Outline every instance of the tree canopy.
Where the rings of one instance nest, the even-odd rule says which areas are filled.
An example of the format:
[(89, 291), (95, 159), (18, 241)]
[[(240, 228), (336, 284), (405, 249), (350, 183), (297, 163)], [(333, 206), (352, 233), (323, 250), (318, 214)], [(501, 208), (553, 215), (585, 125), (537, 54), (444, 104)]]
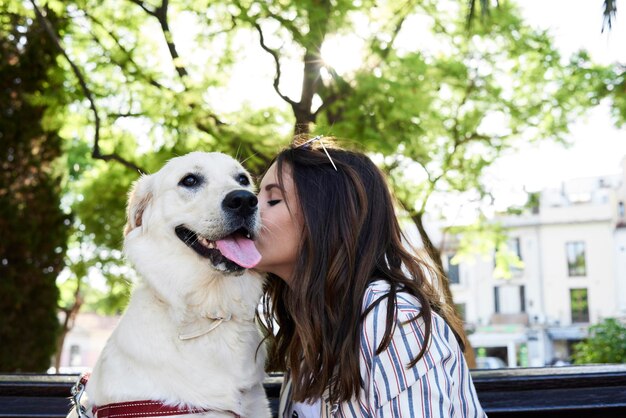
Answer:
[[(434, 260), (441, 260), (424, 227), (424, 214), (440, 212), (450, 196), (478, 200), (490, 198), (482, 173), (504, 151), (530, 141), (563, 141), (572, 120), (605, 97), (611, 97), (618, 124), (626, 122), (623, 66), (596, 66), (583, 51), (571, 57), (561, 57), (546, 32), (528, 27), (511, 1), (489, 9), (489, 15), (468, 25), (468, 9), (454, 1), (361, 2), (316, 0), (297, 1), (85, 0), (0, 0), (1, 39), (9, 39), (12, 33), (35, 27), (46, 44), (51, 78), (28, 95), (28, 102), (46, 109), (30, 117), (33, 130), (38, 122), (50, 138), (44, 142), (59, 152), (50, 155), (58, 171), (53, 173), (40, 164), (41, 170), (57, 188), (55, 198), (45, 198), (69, 226), (53, 231), (67, 267), (58, 279), (61, 296), (59, 303), (67, 318), (84, 304), (104, 312), (117, 312), (125, 305), (131, 273), (122, 260), (121, 248), (126, 192), (141, 172), (152, 173), (168, 159), (192, 150), (222, 151), (238, 157), (252, 173), (260, 176), (277, 149), (290, 143), (293, 134), (310, 133), (336, 136), (343, 145), (369, 152), (386, 171), (408, 218), (415, 222)], [(324, 61), (324, 49), (357, 48), (359, 57), (350, 70), (339, 69)], [(33, 149), (25, 139), (20, 146)], [(56, 276), (63, 262), (51, 274)]]

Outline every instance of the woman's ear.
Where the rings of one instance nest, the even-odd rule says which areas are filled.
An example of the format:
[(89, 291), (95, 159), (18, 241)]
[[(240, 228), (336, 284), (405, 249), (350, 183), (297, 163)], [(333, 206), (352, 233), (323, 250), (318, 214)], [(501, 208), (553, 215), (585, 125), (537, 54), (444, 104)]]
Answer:
[(127, 209), (127, 222), (124, 231), (124, 236), (137, 227), (141, 226), (143, 223), (143, 214), (152, 201), (153, 195), (152, 186), (153, 180), (150, 175), (143, 175), (140, 179), (135, 182), (129, 194)]

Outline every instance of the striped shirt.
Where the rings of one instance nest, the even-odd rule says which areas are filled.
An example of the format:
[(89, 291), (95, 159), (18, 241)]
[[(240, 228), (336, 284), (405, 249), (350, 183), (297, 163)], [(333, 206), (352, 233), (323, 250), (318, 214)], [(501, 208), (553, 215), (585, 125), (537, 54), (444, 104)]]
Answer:
[[(440, 316), (433, 312), (430, 344), (422, 357), (412, 369), (406, 367), (417, 355), (424, 343), (425, 322), (422, 318), (409, 323), (405, 323), (419, 314), (421, 305), (417, 298), (400, 291), (397, 295), (395, 327), (390, 345), (377, 356), (376, 351), (384, 335), (386, 322), (387, 298), (383, 298), (367, 315), (363, 322), (361, 332), (360, 357), (361, 389), (357, 398), (334, 406), (322, 404), (322, 409), (327, 413), (321, 415), (344, 418), (365, 418), (414, 417), (445, 418), (486, 417), (478, 399), (464, 356), (449, 326)], [(369, 286), (364, 295), (363, 310), (389, 291), (389, 283), (380, 279)], [(293, 407), (290, 401), (290, 385), (288, 378), (281, 402), (282, 418), (292, 418)]]

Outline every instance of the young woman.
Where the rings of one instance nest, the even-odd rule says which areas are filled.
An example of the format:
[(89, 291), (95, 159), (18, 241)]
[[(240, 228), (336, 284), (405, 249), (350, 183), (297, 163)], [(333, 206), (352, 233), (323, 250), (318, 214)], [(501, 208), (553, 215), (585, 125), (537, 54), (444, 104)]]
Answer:
[(464, 357), (459, 334), (462, 324), (430, 284), (428, 277), (435, 274), (429, 264), (407, 251), (394, 210), (394, 203), (382, 173), (364, 154), (326, 147), (318, 137), (282, 151), (263, 177), (258, 195), (263, 227), (256, 244), (263, 258), (257, 268), (268, 273), (265, 313), (269, 319), (267, 333), (270, 343), (269, 369), (285, 371), (285, 381), (281, 395), (280, 418), (343, 417), (484, 417)]

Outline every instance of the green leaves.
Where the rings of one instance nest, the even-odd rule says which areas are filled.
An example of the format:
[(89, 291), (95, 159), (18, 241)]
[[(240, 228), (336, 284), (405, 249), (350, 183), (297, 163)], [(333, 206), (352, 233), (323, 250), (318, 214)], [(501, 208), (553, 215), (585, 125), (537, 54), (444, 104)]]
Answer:
[(623, 128), (626, 124), (626, 67), (623, 65), (617, 65), (611, 72), (605, 73), (605, 77), (603, 80), (604, 85), (600, 84), (599, 89), (605, 88), (605, 91), (600, 91), (600, 96), (603, 93), (607, 94), (612, 100), (612, 113), (616, 126)]
[[(253, 174), (260, 175), (277, 150), (289, 143), (294, 120), (306, 120), (316, 132), (345, 139), (344, 144), (377, 156), (410, 216), (428, 211), (435, 217), (459, 200), (449, 196), (480, 200), (490, 192), (482, 177), (485, 169), (504, 151), (525, 141), (562, 140), (572, 120), (605, 97), (612, 97), (617, 123), (626, 121), (625, 79), (623, 69), (598, 67), (583, 52), (566, 61), (557, 53), (548, 35), (525, 24), (513, 2), (487, 8), (489, 2), (480, 2), (483, 14), (467, 28), (466, 9), (453, 2), (332, 1), (170, 1), (165, 9), (161, 1), (80, 0), (46, 2), (52, 23), (70, 60), (81, 70), (98, 109), (101, 153), (118, 156), (152, 173), (171, 157), (194, 150), (221, 151), (237, 156)], [(92, 158), (95, 115), (85, 98), (85, 92), (66, 60), (56, 57), (56, 65), (46, 65), (46, 83), (29, 93), (28, 100), (46, 109), (34, 118), (47, 130), (58, 130), (63, 146), (63, 156), (49, 168), (67, 173), (62, 182), (63, 210), (73, 215), (74, 231), (69, 244), (88, 247), (80, 259), (68, 258), (73, 280), (82, 280), (93, 269), (124, 265), (120, 257), (109, 258), (98, 268), (100, 254), (121, 249), (126, 192), (139, 173), (113, 161), (103, 162)], [(358, 35), (364, 48), (361, 67), (342, 75), (320, 60), (322, 44), (329, 39), (340, 40), (343, 34)], [(305, 87), (300, 103), (288, 93), (294, 103), (258, 99), (256, 89), (245, 92), (246, 103), (235, 102), (228, 93), (241, 73), (270, 92), (274, 82), (279, 91), (290, 80)], [(35, 14), (19, 0), (0, 0), (0, 8), (9, 12), (0, 16), (0, 31), (19, 30), (10, 13), (33, 20)], [(240, 64), (250, 54), (264, 54), (270, 64), (241, 69)], [(103, 275), (110, 290), (124, 288), (123, 271)], [(261, 27), (276, 58), (262, 49), (256, 26)], [(107, 302), (111, 307), (123, 300), (123, 290)], [(515, 264), (501, 247), (501, 264)], [(277, 62), (282, 73), (281, 80), (274, 79)], [(41, 75), (24, 71), (24, 79)], [(499, 240), (499, 231), (484, 236)], [(490, 244), (495, 252), (499, 241)]]
[(573, 357), (576, 364), (599, 364), (626, 363), (626, 326), (621, 322), (614, 318), (606, 318), (602, 323), (590, 326), (588, 331), (589, 335), (587, 339), (582, 342), (575, 345)]

